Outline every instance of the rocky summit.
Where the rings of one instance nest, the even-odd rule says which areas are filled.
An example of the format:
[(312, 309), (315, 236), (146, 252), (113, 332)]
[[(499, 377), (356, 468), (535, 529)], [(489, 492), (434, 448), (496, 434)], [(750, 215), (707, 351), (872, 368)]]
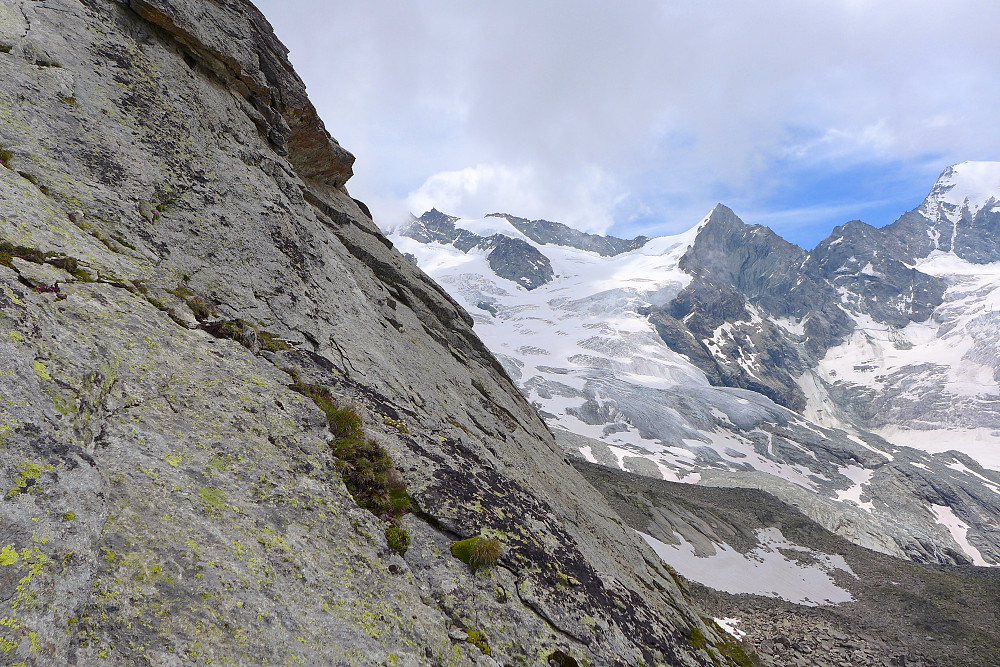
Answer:
[[(740, 644), (689, 601), (676, 576), (568, 461), (549, 429), (472, 329), (474, 319), (431, 279), (398, 252), (346, 190), (354, 157), (329, 135), (263, 15), (245, 0), (0, 0), (0, 494), (0, 662), (7, 665), (696, 665), (749, 664)], [(554, 269), (528, 241), (475, 236), (474, 244), (492, 270), (528, 290), (551, 284)], [(444, 216), (426, 225), (429, 239), (464, 243)], [(607, 241), (607, 256), (629, 247)]]

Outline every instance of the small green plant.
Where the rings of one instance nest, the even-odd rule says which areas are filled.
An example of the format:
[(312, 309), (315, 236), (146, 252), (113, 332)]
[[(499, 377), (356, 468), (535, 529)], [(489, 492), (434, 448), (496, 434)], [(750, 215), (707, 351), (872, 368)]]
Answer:
[(266, 331), (260, 330), (257, 331), (260, 342), (261, 348), (268, 351), (275, 352), (294, 349), (292, 345), (287, 341), (280, 338)]
[(467, 630), (467, 642), (475, 646), (485, 655), (490, 656), (491, 654), (491, 650), (484, 634), (477, 630)]
[(0, 44), (0, 53), (2, 53), (9, 54), (13, 48), (12, 45), (4, 44)]
[(699, 649), (703, 649), (707, 647), (707, 639), (703, 632), (697, 627), (692, 627), (688, 632), (688, 643), (694, 648)]
[(199, 295), (195, 295), (186, 302), (193, 314), (199, 321), (203, 321), (215, 315), (216, 311), (214, 304), (206, 298)]
[(47, 258), (52, 256), (56, 253), (45, 253), (35, 248), (14, 245), (7, 242), (0, 242), (0, 253), (10, 257), (17, 257), (30, 262), (38, 264), (44, 263)]
[(309, 384), (297, 380), (289, 388), (309, 398), (322, 410), (326, 417), (333, 435), (336, 439), (359, 438), (363, 436), (363, 423), (361, 418), (353, 408), (339, 406), (330, 391), (321, 385)]
[(198, 321), (202, 322), (216, 315), (216, 307), (209, 299), (183, 286), (179, 286), (170, 292), (185, 302), (188, 306)]
[(115, 241), (124, 247), (134, 251), (136, 250), (136, 246), (128, 241), (125, 237), (120, 235), (113, 237)]
[(474, 571), (483, 568), (493, 567), (498, 563), (503, 551), (503, 546), (498, 539), (476, 536), (452, 543), (451, 552), (453, 556), (467, 565)]
[(49, 259), (48, 263), (64, 270), (71, 274), (72, 274), (79, 270), (79, 264), (77, 259), (69, 256), (62, 256)]
[(202, 328), (215, 337), (234, 340), (253, 352), (264, 350), (273, 352), (294, 349), (289, 343), (268, 332), (261, 330), (256, 326), (241, 319), (223, 320), (207, 322), (204, 321), (215, 314), (215, 308), (201, 297), (195, 296), (186, 301), (197, 319), (203, 323)]
[(398, 552), (400, 556), (404, 556), (410, 544), (410, 534), (403, 528), (396, 524), (391, 524), (385, 531), (385, 536), (389, 547)]
[(503, 551), (503, 547), (499, 540), (492, 538), (481, 538), (473, 547), (470, 559), (470, 565), (476, 569), (484, 567), (493, 567), (498, 563)]
[(728, 642), (717, 645), (716, 647), (722, 655), (730, 661), (730, 663), (739, 667), (755, 667), (755, 663), (752, 655), (746, 653), (740, 644), (733, 642)]
[(0, 149), (0, 164), (9, 169), (10, 167), (9, 163), (13, 158), (14, 156), (12, 152), (6, 149)]
[(353, 407), (339, 405), (328, 389), (320, 385), (308, 384), (297, 379), (289, 388), (311, 399), (325, 414), (333, 439), (330, 444), (340, 472), (345, 483), (358, 505), (387, 520), (397, 520), (409, 510), (410, 501), (405, 492), (406, 485), (401, 473), (393, 467), (393, 461), (386, 451), (372, 439), (365, 438), (362, 419)]
[(232, 320), (221, 320), (204, 323), (202, 328), (210, 334), (218, 338), (223, 338), (233, 340), (255, 353), (261, 346), (256, 328), (240, 318)]

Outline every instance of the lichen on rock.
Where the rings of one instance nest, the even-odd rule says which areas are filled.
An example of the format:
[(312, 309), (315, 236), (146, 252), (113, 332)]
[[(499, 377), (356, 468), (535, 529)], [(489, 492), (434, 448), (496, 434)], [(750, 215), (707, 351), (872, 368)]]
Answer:
[[(592, 664), (713, 664), (708, 652), (690, 647), (683, 633), (700, 619), (662, 566), (565, 460), (543, 423), (472, 331), (470, 316), (390, 245), (345, 189), (353, 158), (328, 135), (272, 31), (256, 8), (242, 0), (221, 3), (186, 0), (13, 0), (0, 6), (0, 91), (0, 242), (74, 260), (71, 264), (0, 262), (0, 480), (5, 484), (0, 563), (0, 651), (3, 662), (33, 664), (476, 664), (485, 654), (456, 629), (479, 631), (498, 663), (535, 664), (557, 649)], [(357, 407), (365, 435), (404, 477), (409, 513), (393, 519), (411, 540), (387, 539), (385, 522), (360, 504), (347, 485), (327, 418), (314, 401), (291, 388), (297, 378)], [(504, 556), (480, 578), (447, 553), (454, 540), (484, 533), (503, 537)], [(214, 306), (191, 310), (191, 294)], [(705, 627), (709, 644), (722, 638)]]

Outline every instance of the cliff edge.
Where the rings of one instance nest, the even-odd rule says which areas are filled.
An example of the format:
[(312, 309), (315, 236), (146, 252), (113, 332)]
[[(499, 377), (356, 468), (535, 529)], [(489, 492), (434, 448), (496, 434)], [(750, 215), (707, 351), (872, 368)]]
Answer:
[[(0, 543), (0, 663), (21, 665), (348, 664), (735, 664), (739, 651), (687, 602), (670, 572), (564, 459), (545, 426), (472, 331), (471, 318), (432, 281), (396, 252), (345, 188), (354, 158), (328, 134), (265, 19), (244, 0), (2, 0), (0, 14), (0, 492), (4, 494)], [(502, 546), (494, 567), (475, 570), (451, 553), (452, 542), (479, 536)]]

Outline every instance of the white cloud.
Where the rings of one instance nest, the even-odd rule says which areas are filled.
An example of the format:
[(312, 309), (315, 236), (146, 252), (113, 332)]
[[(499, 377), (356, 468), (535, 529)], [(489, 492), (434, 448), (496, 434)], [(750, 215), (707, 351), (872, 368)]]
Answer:
[(668, 218), (672, 211), (710, 208), (719, 192), (768, 192), (781, 180), (773, 170), (812, 164), (866, 162), (903, 163), (935, 155), (942, 162), (995, 158), (1000, 136), (995, 110), (1000, 107), (1000, 46), (993, 29), (1000, 21), (1000, 4), (992, 0), (851, 0), (746, 2), (742, 0), (623, 0), (613, 3), (594, 0), (512, 0), (502, 3), (471, 3), (466, 0), (416, 0), (407, 4), (384, 0), (262, 0), (258, 3), (292, 51), (292, 59), (333, 134), (359, 157), (351, 192), (371, 202), (376, 215), (396, 215), (402, 202), (431, 202), (433, 192), (477, 215), (496, 210), (602, 227), (611, 215), (623, 220), (644, 205)]
[[(415, 191), (406, 198), (409, 210), (418, 214), (433, 208), (465, 217), (476, 218), (488, 213), (501, 212), (532, 218), (550, 217), (580, 229), (604, 233), (614, 221), (615, 208), (625, 197), (610, 177), (595, 167), (576, 168), (555, 177), (532, 166), (513, 168), (500, 164), (482, 164), (472, 167), (433, 174)], [(570, 183), (558, 183), (564, 178)]]

